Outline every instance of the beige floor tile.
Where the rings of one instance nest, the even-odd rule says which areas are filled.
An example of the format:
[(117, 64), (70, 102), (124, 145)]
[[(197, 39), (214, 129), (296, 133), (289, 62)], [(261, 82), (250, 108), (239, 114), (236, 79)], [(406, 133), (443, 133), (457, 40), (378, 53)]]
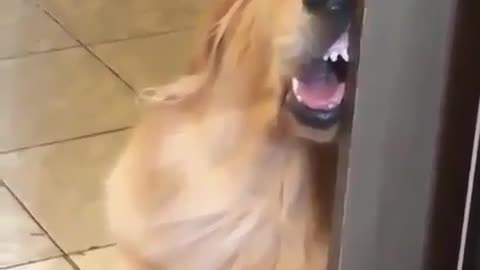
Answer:
[(18, 267), (13, 268), (12, 270), (73, 270), (71, 266), (64, 260), (64, 259), (60, 258), (59, 259), (55, 259), (36, 263), (26, 265)]
[(98, 45), (93, 47), (93, 51), (97, 55), (105, 62), (117, 72), (136, 89), (158, 85), (167, 81), (171, 80), (182, 73), (187, 59), (191, 53), (191, 42), (193, 35), (191, 31), (186, 31), (152, 37)]
[(81, 270), (98, 270), (113, 269), (117, 269), (115, 266), (116, 259), (114, 258), (115, 254), (115, 247), (110, 247), (112, 248), (107, 248), (95, 250), (79, 254), (72, 255), (71, 257), (74, 262), (78, 265)]
[(7, 190), (5, 187), (0, 186), (0, 269), (6, 267), (40, 259), (59, 255), (60, 251), (55, 247), (44, 233), (28, 215)]
[(92, 247), (110, 244), (111, 242), (105, 223), (103, 208), (103, 189), (104, 181), (116, 157), (121, 150), (126, 136), (128, 132), (117, 132), (99, 136), (41, 147), (0, 156), (0, 175), (25, 204), (31, 212), (61, 247), (69, 252), (86, 250)]
[(45, 9), (54, 15), (66, 28), (83, 42), (88, 44), (92, 44), (108, 40), (124, 39), (137, 36), (142, 36), (150, 34), (187, 28), (193, 26), (201, 10), (207, 0), (97, 0), (40, 0)]
[(132, 92), (95, 58), (81, 48), (77, 48), (52, 53), (35, 55), (23, 58), (0, 61), (0, 127), (0, 152), (21, 147), (53, 141), (112, 129), (130, 125), (135, 117), (135, 106)]
[(19, 55), (23, 55), (34, 52), (38, 52), (74, 46), (77, 43), (72, 39), (63, 31), (61, 27), (52, 20), (40, 9), (35, 6), (33, 0), (0, 0), (0, 37), (2, 41), (0, 43), (0, 58), (11, 57)]

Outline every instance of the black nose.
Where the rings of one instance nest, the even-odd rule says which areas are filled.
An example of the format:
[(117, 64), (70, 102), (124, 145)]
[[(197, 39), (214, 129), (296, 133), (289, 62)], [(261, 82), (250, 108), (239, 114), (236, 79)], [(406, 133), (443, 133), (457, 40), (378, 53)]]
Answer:
[(311, 12), (318, 11), (319, 11), (324, 8), (328, 1), (329, 0), (303, 0), (303, 4), (306, 9), (307, 10)]
[(352, 0), (303, 0), (303, 4), (306, 9), (310, 12), (317, 12), (322, 10), (333, 11), (338, 11), (346, 8), (348, 2)]

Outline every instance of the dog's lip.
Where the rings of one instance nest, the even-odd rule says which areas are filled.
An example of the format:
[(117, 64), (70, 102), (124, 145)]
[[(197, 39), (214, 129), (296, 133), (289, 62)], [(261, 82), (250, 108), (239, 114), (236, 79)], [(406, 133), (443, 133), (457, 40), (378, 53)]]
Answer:
[(348, 53), (349, 41), (349, 34), (347, 28), (333, 43), (321, 58), (312, 58), (303, 63), (299, 66), (297, 74), (291, 78), (291, 89), (298, 102), (302, 103), (309, 108), (313, 110), (318, 110), (327, 111), (338, 106), (341, 102), (345, 93), (344, 65), (349, 61), (350, 57)]
[[(343, 102), (345, 94), (346, 84), (345, 82), (338, 83), (337, 89), (330, 92), (326, 94), (322, 93), (323, 89), (304, 90), (302, 95), (301, 90), (300, 84), (304, 84), (294, 77), (293, 76), (290, 81), (288, 89), (285, 98), (289, 103), (295, 102), (306, 108), (309, 112), (322, 114), (323, 113), (329, 113), (329, 112), (337, 109)], [(309, 91), (313, 93), (304, 93)]]
[(344, 98), (346, 85), (345, 80), (346, 70), (350, 57), (348, 53), (348, 29), (341, 34), (325, 52), (322, 57), (317, 57), (302, 61), (297, 70), (296, 74), (292, 75), (288, 82), (288, 90), (285, 100), (288, 109), (291, 113), (301, 124), (315, 128), (325, 129), (329, 129), (339, 121), (342, 103)]
[(320, 110), (324, 111), (332, 109), (338, 106), (344, 98), (345, 90), (345, 82), (339, 82), (335, 74), (327, 74), (325, 78), (307, 81), (302, 81), (295, 77), (293, 77), (291, 81), (293, 96), (301, 103), (313, 110)]
[(299, 66), (297, 73), (290, 78), (290, 89), (293, 94), (293, 97), (300, 103), (312, 110), (329, 111), (327, 110), (333, 109), (339, 105), (343, 99), (345, 92), (345, 84), (343, 74), (338, 68), (343, 67), (345, 62), (341, 63), (337, 63), (320, 59), (312, 59), (308, 62)]
[(309, 108), (302, 103), (297, 100), (292, 91), (287, 94), (286, 101), (286, 105), (289, 111), (298, 122), (303, 125), (308, 126), (312, 128), (326, 130), (331, 128), (337, 124), (340, 118), (341, 108), (342, 102), (335, 106), (329, 109), (324, 110), (322, 109), (317, 110)]

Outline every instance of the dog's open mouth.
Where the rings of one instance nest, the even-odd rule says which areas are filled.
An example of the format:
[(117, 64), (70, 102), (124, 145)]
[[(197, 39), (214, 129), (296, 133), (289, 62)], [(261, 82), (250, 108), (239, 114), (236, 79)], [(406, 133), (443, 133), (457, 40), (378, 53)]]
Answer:
[(337, 123), (339, 119), (341, 105), (345, 94), (346, 80), (349, 57), (348, 52), (348, 33), (344, 32), (327, 51), (322, 58), (312, 59), (307, 63), (300, 66), (298, 74), (291, 79), (291, 90), (288, 100), (289, 108), (298, 121), (305, 125), (317, 128), (326, 129)]

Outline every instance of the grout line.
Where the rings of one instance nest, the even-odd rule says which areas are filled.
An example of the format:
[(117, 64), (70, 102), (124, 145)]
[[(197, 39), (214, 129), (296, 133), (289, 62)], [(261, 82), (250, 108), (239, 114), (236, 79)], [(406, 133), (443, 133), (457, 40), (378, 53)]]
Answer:
[(80, 270), (80, 268), (75, 262), (73, 258), (73, 256), (89, 256), (86, 253), (93, 251), (107, 249), (116, 246), (116, 244), (106, 244), (104, 245), (92, 246), (86, 250), (80, 251), (69, 252), (69, 253), (64, 255), (63, 257), (74, 269), (75, 270)]
[(32, 220), (45, 234), (45, 235), (51, 242), (62, 254), (64, 258), (71, 266), (74, 270), (81, 270), (73, 261), (68, 255), (66, 251), (59, 245), (46, 229), (35, 217), (29, 210), (27, 207), (6, 183), (4, 181), (5, 188), (27, 214)]
[(65, 259), (70, 266), (76, 270), (80, 270), (71, 257), (77, 255), (84, 255), (89, 252), (114, 247), (118, 244), (112, 243), (101, 245), (95, 245), (83, 250), (67, 252), (61, 247), (41, 224), (29, 210), (25, 204), (21, 200), (7, 184), (4, 180), (0, 178), (0, 188), (4, 188), (13, 198), (20, 206), (30, 218), (40, 229), (55, 247), (59, 250), (61, 254), (28, 261), (14, 264), (1, 268), (6, 270), (27, 265), (39, 263), (47, 261), (61, 258)]
[(167, 36), (173, 34), (186, 32), (194, 30), (194, 27), (188, 26), (190, 27), (186, 27), (177, 29), (172, 29), (155, 32), (148, 33), (136, 35), (124, 38), (117, 38), (106, 40), (100, 41), (96, 43), (85, 43), (86, 46), (96, 46), (110, 44), (126, 41), (135, 40), (145, 39), (153, 37)]
[(58, 48), (53, 48), (42, 51), (37, 51), (24, 53), (8, 56), (0, 57), (0, 61), (9, 60), (20, 59), (38, 55), (50, 53), (59, 52), (67, 50), (76, 48), (80, 48), (80, 44), (76, 44), (74, 45)]
[(58, 25), (62, 28), (65, 33), (66, 33), (73, 39), (79, 43), (80, 47), (84, 48), (86, 51), (98, 61), (112, 73), (118, 79), (125, 85), (127, 86), (129, 90), (135, 94), (136, 94), (136, 92), (134, 88), (131, 84), (121, 77), (119, 73), (106, 63), (99, 57), (85, 44), (65, 27), (56, 17), (47, 10), (43, 9), (44, 13), (50, 18)]
[(89, 252), (105, 249), (113, 247), (117, 246), (116, 245), (115, 243), (111, 243), (109, 244), (93, 246), (89, 247), (89, 248), (84, 250), (74, 251), (68, 253), (69, 256), (84, 255)]
[(6, 266), (5, 268), (0, 268), (3, 269), (12, 269), (18, 267), (24, 266), (32, 264), (35, 264), (48, 261), (57, 259), (62, 258), (64, 258), (64, 255), (60, 254), (61, 255), (52, 256), (34, 260), (29, 261), (15, 264)]
[(84, 135), (77, 136), (63, 139), (53, 141), (26, 146), (13, 149), (4, 151), (0, 151), (0, 154), (7, 154), (28, 150), (35, 148), (50, 146), (56, 144), (65, 143), (73, 141), (85, 139), (94, 137), (98, 136), (107, 135), (113, 133), (124, 131), (131, 129), (131, 126), (125, 126), (127, 127), (123, 127), (109, 130), (92, 133)]
[[(181, 33), (193, 30), (193, 27), (184, 28), (168, 30), (141, 35), (132, 36), (127, 38), (121, 38), (101, 41), (97, 43), (89, 43), (84, 46), (98, 46), (117, 43), (118, 42), (131, 41), (145, 39), (155, 37), (167, 36), (172, 34)], [(8, 56), (0, 57), (0, 61), (11, 60), (26, 58), (33, 56), (64, 51), (77, 48), (83, 48), (82, 44), (75, 43), (77, 44), (69, 46), (58, 48), (53, 48), (42, 51), (37, 51), (24, 53)], [(75, 40), (77, 42), (79, 41)]]

